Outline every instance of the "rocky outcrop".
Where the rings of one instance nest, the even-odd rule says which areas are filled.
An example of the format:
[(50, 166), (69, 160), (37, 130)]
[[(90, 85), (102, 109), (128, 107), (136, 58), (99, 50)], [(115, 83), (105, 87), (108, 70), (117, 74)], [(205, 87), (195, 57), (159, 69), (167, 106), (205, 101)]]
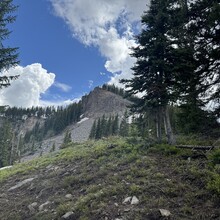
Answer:
[(82, 99), (83, 111), (85, 116), (88, 117), (100, 117), (104, 114), (106, 115), (115, 114), (119, 114), (119, 115), (123, 114), (125, 110), (131, 103), (131, 102), (114, 93), (104, 90), (98, 87), (97, 87), (88, 95), (83, 97)]

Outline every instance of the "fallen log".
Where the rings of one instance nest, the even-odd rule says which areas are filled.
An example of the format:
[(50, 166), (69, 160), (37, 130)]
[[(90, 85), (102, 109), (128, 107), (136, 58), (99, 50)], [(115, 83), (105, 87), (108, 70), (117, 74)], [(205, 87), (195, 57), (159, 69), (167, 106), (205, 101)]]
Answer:
[(209, 151), (214, 149), (216, 147), (212, 146), (206, 146), (192, 145), (176, 145), (176, 148), (190, 149), (193, 150), (200, 150)]

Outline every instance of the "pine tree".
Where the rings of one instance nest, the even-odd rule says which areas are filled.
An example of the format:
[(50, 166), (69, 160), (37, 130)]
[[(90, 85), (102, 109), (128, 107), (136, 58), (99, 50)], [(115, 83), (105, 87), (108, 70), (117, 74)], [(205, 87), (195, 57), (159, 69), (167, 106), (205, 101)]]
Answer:
[(172, 31), (177, 25), (174, 21), (179, 10), (173, 7), (176, 1), (166, 0), (152, 0), (149, 11), (145, 12), (142, 18), (143, 29), (141, 33), (137, 36), (137, 40), (140, 45), (133, 49), (133, 57), (137, 58), (137, 60), (133, 68), (132, 67), (134, 77), (130, 80), (123, 80), (127, 88), (131, 88), (127, 91), (131, 94), (136, 94), (140, 92), (144, 94), (136, 106), (137, 111), (144, 112), (150, 107), (151, 108), (156, 109), (157, 114), (157, 131), (158, 141), (161, 142), (162, 138), (162, 129), (163, 117), (167, 128), (167, 132), (168, 142), (171, 144), (175, 142), (169, 117), (168, 107), (169, 103), (174, 101), (177, 99), (176, 88), (176, 78), (173, 72), (173, 59), (172, 57), (175, 51), (172, 38)]
[(126, 110), (123, 116), (120, 124), (119, 135), (123, 137), (127, 137), (128, 135), (129, 129), (128, 118), (128, 114)]
[(101, 119), (101, 123), (102, 137), (107, 137), (108, 135), (107, 126), (107, 122), (104, 114)]
[(94, 139), (95, 138), (97, 126), (96, 125), (96, 120), (95, 120), (92, 126), (89, 137), (90, 139)]
[(95, 139), (100, 139), (102, 136), (102, 132), (101, 123), (101, 119), (99, 118), (97, 122), (96, 131), (95, 135)]
[(61, 148), (64, 148), (68, 146), (68, 144), (72, 142), (71, 133), (72, 132), (66, 131), (63, 142), (61, 146)]
[(220, 37), (220, 7), (219, 0), (201, 0), (193, 3), (191, 6), (189, 11), (190, 23), (188, 30), (194, 37), (195, 46), (194, 44), (195, 51), (194, 55), (197, 62), (196, 68), (194, 72), (200, 77), (200, 84), (196, 88), (197, 93), (203, 96), (203, 100), (199, 100), (203, 102), (205, 97), (207, 99), (204, 101), (216, 100), (220, 97), (219, 93), (220, 89)]
[(216, 119), (213, 119), (209, 112), (204, 111), (204, 107), (210, 100), (214, 101), (218, 101), (220, 86), (219, 74), (220, 62), (218, 54), (220, 53), (220, 8), (218, 0), (214, 0), (210, 1), (206, 0), (196, 1), (190, 3), (190, 1), (184, 0), (182, 5), (184, 9), (180, 15), (183, 21), (182, 26), (177, 27), (175, 34), (177, 41), (175, 42), (177, 47), (175, 55), (173, 57), (176, 64), (173, 72), (177, 72), (181, 73), (177, 77), (179, 96), (179, 100), (181, 104), (181, 111), (178, 118), (180, 124), (182, 124), (182, 130), (187, 133), (192, 132), (201, 132), (205, 124), (209, 124), (211, 127), (216, 126)]
[(12, 158), (14, 157), (13, 143), (12, 140), (13, 135), (10, 123), (7, 121), (5, 121), (0, 131), (0, 167), (5, 166), (11, 165), (13, 162)]
[[(15, 48), (5, 47), (3, 46), (2, 41), (3, 41), (8, 38), (10, 33), (11, 33), (7, 28), (6, 26), (11, 23), (15, 22), (15, 18), (16, 17), (11, 14), (18, 8), (12, 4), (12, 0), (3, 0), (1, 1), (0, 2), (0, 72), (1, 72), (10, 68), (18, 64), (19, 63), (17, 59), (18, 58), (17, 49), (19, 48)], [(0, 88), (6, 87), (10, 85), (10, 81), (13, 79), (17, 78), (19, 76), (9, 76), (11, 77), (4, 76), (0, 76)]]
[(114, 119), (112, 125), (112, 135), (118, 135), (119, 131), (119, 118), (118, 114), (117, 114)]
[(106, 131), (108, 132), (106, 132), (107, 136), (109, 136), (113, 135), (113, 133), (112, 129), (113, 131), (112, 126), (113, 121), (112, 116), (110, 116), (107, 121)]

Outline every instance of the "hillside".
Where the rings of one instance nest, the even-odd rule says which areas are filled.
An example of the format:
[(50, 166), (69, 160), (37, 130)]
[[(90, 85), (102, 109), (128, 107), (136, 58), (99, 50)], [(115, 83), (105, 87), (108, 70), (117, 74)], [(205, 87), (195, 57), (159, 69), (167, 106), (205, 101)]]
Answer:
[(12, 168), (0, 171), (0, 220), (6, 220), (19, 219), (23, 220), (37, 219), (46, 220), (50, 219), (115, 220), (142, 220), (171, 219), (175, 220), (206, 219), (220, 219), (219, 197), (210, 181), (214, 171), (209, 165), (209, 161), (199, 156), (195, 157), (191, 151), (182, 151), (163, 145), (151, 147), (144, 142), (140, 143), (115, 138), (96, 142), (87, 142), (83, 144), (72, 144), (66, 149), (24, 164), (17, 165)]
[[(50, 152), (53, 143), (58, 150), (63, 143), (64, 137), (66, 132), (70, 132), (72, 141), (75, 142), (82, 142), (88, 140), (92, 125), (93, 125), (94, 121), (103, 116), (108, 117), (115, 115), (119, 115), (119, 120), (128, 108), (131, 102), (116, 93), (97, 87), (87, 95), (83, 96), (81, 101), (77, 104), (70, 105), (65, 108), (63, 107), (56, 111), (55, 111), (54, 107), (44, 109), (40, 108), (24, 109), (16, 109), (14, 108), (7, 110), (7, 114), (0, 117), (0, 125), (2, 126), (4, 119), (12, 121), (13, 132), (15, 137), (12, 144), (18, 149), (19, 139), (24, 137), (25, 144), (24, 150), (25, 154), (22, 154), (21, 161), (26, 161), (47, 153)], [(75, 120), (71, 120), (74, 116)], [(68, 122), (63, 122), (68, 120)]]

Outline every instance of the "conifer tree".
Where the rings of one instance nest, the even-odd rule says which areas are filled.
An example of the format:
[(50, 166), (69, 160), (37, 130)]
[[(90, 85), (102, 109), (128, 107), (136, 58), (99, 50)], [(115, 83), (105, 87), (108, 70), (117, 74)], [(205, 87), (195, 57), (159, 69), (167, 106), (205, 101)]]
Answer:
[[(13, 66), (17, 65), (18, 63), (18, 59), (17, 61), (18, 56), (17, 51), (18, 48), (4, 47), (3, 42), (4, 40), (8, 38), (10, 33), (11, 33), (6, 26), (11, 23), (15, 22), (15, 17), (12, 13), (17, 9), (17, 7), (13, 5), (12, 0), (1, 0), (0, 3), (0, 73), (4, 70), (6, 70)], [(17, 76), (9, 76), (11, 77), (5, 76), (0, 76), (0, 88), (6, 87), (10, 85), (10, 81), (13, 79), (17, 78)]]
[(123, 137), (129, 136), (128, 135), (129, 129), (129, 125), (127, 120), (129, 119), (127, 119), (128, 115), (127, 111), (126, 110), (123, 116), (120, 124), (119, 135)]
[(112, 125), (112, 135), (118, 135), (119, 131), (119, 118), (118, 113), (114, 118)]
[(107, 122), (105, 116), (106, 115), (103, 115), (101, 121), (101, 127), (102, 133), (102, 137), (107, 137), (108, 135), (107, 126)]
[(95, 120), (92, 126), (89, 137), (90, 139), (94, 139), (96, 134), (96, 128), (97, 130), (96, 124), (96, 120)]
[(107, 121), (107, 125), (106, 128), (107, 132), (107, 136), (109, 136), (113, 135), (112, 126), (113, 121), (112, 116), (110, 116)]
[[(10, 159), (13, 158), (14, 151), (12, 149), (13, 145), (12, 140), (12, 135), (13, 137), (11, 126), (9, 122), (7, 121), (5, 121), (0, 131), (0, 167), (5, 166), (11, 165), (13, 163), (13, 160)], [(10, 163), (11, 161), (11, 164)]]
[(61, 146), (61, 148), (63, 148), (67, 147), (68, 144), (71, 143), (72, 139), (71, 136), (71, 132), (67, 131), (66, 131), (63, 142)]
[(137, 36), (137, 40), (140, 45), (133, 49), (132, 57), (138, 58), (133, 68), (132, 67), (134, 77), (130, 80), (123, 80), (127, 88), (131, 88), (127, 91), (131, 94), (143, 93), (143, 96), (136, 105), (136, 109), (141, 112), (145, 112), (150, 107), (156, 109), (157, 114), (157, 131), (158, 141), (161, 142), (162, 138), (161, 132), (163, 120), (163, 117), (167, 128), (167, 132), (168, 142), (171, 144), (175, 142), (169, 117), (168, 107), (169, 103), (176, 100), (177, 96), (175, 86), (176, 79), (173, 73), (173, 64), (174, 66), (172, 55), (174, 54), (175, 50), (172, 39), (172, 29), (176, 27), (175, 21), (178, 10), (173, 7), (175, 1), (167, 0), (152, 0), (149, 9), (142, 17), (143, 31)]
[(100, 139), (102, 136), (102, 132), (101, 123), (101, 119), (99, 118), (97, 122), (96, 133), (95, 135), (95, 139)]
[(220, 85), (220, 38), (220, 7), (219, 0), (201, 0), (193, 2), (189, 10), (189, 14), (190, 22), (188, 29), (189, 33), (193, 34), (194, 38), (194, 44), (195, 51), (194, 55), (197, 62), (196, 68), (194, 72), (200, 77), (200, 83), (197, 85), (196, 90), (199, 95), (203, 97), (203, 102), (205, 97), (205, 101), (214, 100), (218, 100), (220, 96), (219, 97)]

